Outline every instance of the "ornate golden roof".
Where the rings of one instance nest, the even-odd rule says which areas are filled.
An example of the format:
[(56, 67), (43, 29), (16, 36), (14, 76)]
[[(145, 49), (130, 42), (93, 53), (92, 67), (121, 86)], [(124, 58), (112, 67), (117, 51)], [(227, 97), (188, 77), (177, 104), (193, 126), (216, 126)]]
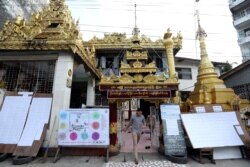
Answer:
[[(133, 37), (129, 38), (128, 39), (125, 33), (122, 34), (120, 33), (113, 33), (109, 34), (106, 34), (105, 33), (104, 38), (98, 38), (95, 36), (90, 40), (84, 43), (94, 45), (96, 49), (111, 49), (109, 48), (115, 49), (122, 48), (127, 49), (131, 48)], [(153, 41), (148, 37), (144, 35), (141, 35), (139, 38), (141, 47), (146, 48), (160, 49), (165, 50), (165, 49), (162, 38), (155, 41)], [(173, 37), (174, 45), (174, 49), (178, 50), (182, 48), (182, 36), (180, 32), (176, 35), (178, 36)]]
[(14, 22), (7, 20), (2, 31), (0, 31), (0, 50), (71, 50), (78, 55), (93, 72), (99, 77), (101, 76), (99, 71), (95, 67), (96, 64), (95, 59), (95, 49), (93, 48), (91, 49), (83, 46), (81, 37), (80, 32), (78, 27), (78, 23), (75, 23), (68, 8), (64, 3), (64, 0), (50, 0), (50, 4), (41, 11), (36, 13), (33, 13), (29, 21), (25, 21), (21, 16), (17, 16)]
[[(123, 63), (125, 62), (121, 61), (120, 72), (121, 72), (121, 76), (111, 77), (113, 76), (105, 76), (103, 75), (101, 79), (100, 85), (108, 85), (119, 86), (125, 84), (125, 85), (130, 84), (134, 84), (134, 86), (140, 86), (142, 87), (149, 84), (156, 85), (160, 84), (161, 85), (165, 85), (165, 86), (169, 84), (178, 85), (178, 83), (177, 78), (170, 78), (164, 73), (156, 74), (157, 68), (155, 62), (153, 61), (149, 63), (147, 62), (148, 58), (148, 53), (144, 49), (142, 46), (142, 42), (139, 37), (137, 32), (135, 34), (130, 41), (126, 41), (131, 44), (129, 44), (130, 48), (127, 50), (125, 55), (128, 62), (129, 63)], [(125, 34), (113, 34), (115, 35), (119, 35), (122, 37), (118, 39), (124, 39), (122, 40), (126, 42)], [(134, 45), (138, 45), (135, 48)], [(170, 36), (165, 38), (170, 38)], [(182, 36), (179, 36), (179, 40), (180, 38)]]

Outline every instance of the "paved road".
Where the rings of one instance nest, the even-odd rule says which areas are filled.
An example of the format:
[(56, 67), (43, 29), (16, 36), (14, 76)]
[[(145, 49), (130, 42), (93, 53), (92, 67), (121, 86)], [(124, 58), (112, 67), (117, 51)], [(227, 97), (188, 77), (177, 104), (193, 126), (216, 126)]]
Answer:
[[(21, 167), (121, 167), (129, 167), (136, 166), (135, 164), (134, 164), (132, 155), (127, 153), (126, 154), (122, 153), (121, 152), (118, 156), (114, 156), (110, 158), (109, 162), (107, 163), (104, 162), (104, 157), (98, 157), (90, 156), (92, 157), (84, 156), (64, 156), (59, 160), (55, 163), (52, 162), (54, 158), (48, 158), (46, 162), (42, 164), (42, 159), (38, 157), (33, 161), (29, 164), (21, 165)], [(156, 153), (151, 154), (147, 153), (149, 154), (140, 154), (140, 162), (138, 166), (137, 164), (137, 167), (168, 167), (250, 167), (250, 160), (243, 159), (229, 160), (217, 160), (215, 165), (211, 163), (207, 160), (205, 164), (201, 164), (191, 159), (189, 159), (188, 163), (183, 165), (179, 164), (175, 164), (168, 161), (167, 161), (165, 157), (160, 155)], [(0, 161), (0, 167), (13, 167), (12, 162), (12, 158), (10, 158), (1, 163)], [(126, 162), (122, 162), (124, 161), (124, 157), (125, 155)]]

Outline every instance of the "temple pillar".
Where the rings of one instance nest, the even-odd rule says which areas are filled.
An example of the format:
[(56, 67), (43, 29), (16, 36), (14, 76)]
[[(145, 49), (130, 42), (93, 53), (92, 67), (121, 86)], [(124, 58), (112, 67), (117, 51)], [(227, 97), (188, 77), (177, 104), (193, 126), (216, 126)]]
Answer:
[(110, 117), (110, 154), (114, 155), (118, 154), (119, 150), (118, 144), (117, 131), (117, 105), (116, 101), (112, 100), (109, 100)]
[(87, 86), (87, 97), (88, 97), (86, 101), (86, 105), (89, 106), (94, 106), (95, 104), (95, 78), (91, 77), (90, 78), (88, 81)]
[(168, 64), (167, 60), (167, 56), (165, 52), (163, 52), (162, 55), (162, 63), (163, 71), (167, 71), (168, 65), (166, 64)]
[(101, 56), (100, 62), (102, 70), (103, 69), (107, 68), (106, 67), (106, 57), (105, 56)]
[[(73, 81), (72, 80), (72, 76), (71, 72), (73, 69), (74, 60), (74, 56), (67, 52), (60, 52), (58, 58), (56, 62), (54, 78), (53, 85), (53, 99), (51, 112), (50, 121), (50, 127), (54, 127), (53, 126), (55, 120), (55, 127), (48, 130), (46, 136), (50, 136), (51, 137), (49, 145), (51, 147), (57, 147), (58, 145), (57, 138), (57, 134), (59, 122), (59, 120), (58, 116), (61, 109), (68, 109), (70, 105), (71, 88), (71, 84), (69, 82)], [(45, 144), (42, 146), (47, 147), (48, 145), (48, 140), (45, 140), (43, 144)]]
[(173, 41), (171, 37), (172, 36), (172, 32), (171, 34), (169, 29), (168, 29), (167, 33), (164, 34), (164, 43), (166, 51), (167, 57), (168, 66), (169, 72), (169, 76), (170, 78), (174, 78), (176, 77), (175, 66), (174, 60), (173, 47)]

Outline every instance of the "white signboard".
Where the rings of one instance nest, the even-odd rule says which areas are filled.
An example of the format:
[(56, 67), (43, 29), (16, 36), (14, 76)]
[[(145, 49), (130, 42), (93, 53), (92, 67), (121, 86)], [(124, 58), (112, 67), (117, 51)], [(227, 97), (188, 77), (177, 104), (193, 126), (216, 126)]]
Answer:
[(170, 118), (176, 119), (180, 119), (180, 110), (179, 105), (176, 105), (172, 104), (174, 105), (168, 104), (170, 105), (160, 105), (161, 115), (161, 119), (172, 119)]
[(61, 110), (59, 118), (60, 118), (59, 122), (58, 143), (59, 145), (63, 145), (67, 146), (71, 145), (80, 146), (106, 146), (110, 144), (109, 141), (109, 110), (107, 107), (106, 109), (100, 108), (94, 108), (92, 109), (77, 109)]
[(216, 112), (223, 112), (222, 106), (213, 106), (213, 111)]
[(163, 127), (163, 136), (165, 151), (165, 155), (178, 156), (185, 156), (186, 154), (186, 146), (184, 137), (184, 133), (181, 125), (180, 114), (180, 110), (179, 105), (175, 104), (163, 104), (160, 106), (161, 112), (161, 116)]
[(236, 147), (226, 147), (214, 148), (213, 151), (213, 158), (214, 160), (225, 159), (240, 159), (242, 158), (242, 154), (241, 153), (240, 148), (235, 146)]
[(205, 113), (206, 111), (204, 106), (198, 106), (200, 107), (195, 107), (197, 113)]
[(1, 117), (0, 121), (1, 121), (0, 139), (0, 143), (3, 144), (17, 144), (20, 138), (25, 124), (28, 111), (32, 97), (33, 96), (28, 96), (33, 93), (31, 92), (23, 92), (18, 94), (20, 94), (20, 96), (7, 96), (5, 97), (1, 112)]
[(193, 148), (198, 149), (196, 148), (218, 147), (235, 146), (239, 146), (243, 145), (243, 143), (235, 130), (234, 125), (239, 125), (235, 112), (219, 112), (217, 113), (205, 113), (185, 114), (181, 114), (181, 117), (186, 130), (193, 147)]
[(166, 121), (167, 135), (179, 135), (179, 130), (177, 120), (173, 119), (165, 119)]
[(28, 117), (25, 127), (19, 142), (18, 141), (18, 146), (32, 146), (34, 140), (40, 140), (43, 130), (45, 124), (48, 123), (50, 115), (52, 100), (53, 99), (49, 97), (47, 98), (43, 97), (43, 98), (42, 98), (37, 97), (33, 98)]

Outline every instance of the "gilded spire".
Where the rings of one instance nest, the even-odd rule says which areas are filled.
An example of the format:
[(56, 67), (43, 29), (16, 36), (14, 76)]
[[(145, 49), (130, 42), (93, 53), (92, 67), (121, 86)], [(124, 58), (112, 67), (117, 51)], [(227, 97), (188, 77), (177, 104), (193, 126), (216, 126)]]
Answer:
[(197, 11), (198, 27), (197, 34), (196, 34), (199, 41), (200, 46), (201, 62), (199, 67), (198, 76), (199, 78), (202, 74), (203, 75), (207, 73), (215, 73), (214, 67), (210, 60), (209, 60), (206, 48), (205, 39), (206, 36), (207, 38), (207, 35), (204, 29), (201, 27), (200, 22), (199, 15)]
[[(194, 90), (190, 95), (189, 99), (192, 101), (192, 105), (203, 105), (214, 104), (218, 104), (222, 105), (224, 110), (227, 111), (232, 111), (232, 106), (231, 108), (230, 102), (235, 96), (234, 91), (230, 88), (226, 88), (226, 87), (223, 80), (219, 79), (218, 75), (217, 74), (213, 65), (209, 59), (208, 56), (205, 43), (205, 37), (207, 36), (203, 28), (201, 27), (198, 12), (197, 10), (198, 23), (197, 38), (199, 39), (201, 56), (201, 60), (198, 71), (197, 81), (195, 84)], [(190, 106), (187, 101), (185, 104)]]
[(138, 27), (137, 26), (137, 19), (136, 6), (138, 5), (134, 4), (135, 10), (135, 27), (133, 29), (133, 38), (136, 40), (138, 40), (139, 36), (139, 32), (140, 32)]

